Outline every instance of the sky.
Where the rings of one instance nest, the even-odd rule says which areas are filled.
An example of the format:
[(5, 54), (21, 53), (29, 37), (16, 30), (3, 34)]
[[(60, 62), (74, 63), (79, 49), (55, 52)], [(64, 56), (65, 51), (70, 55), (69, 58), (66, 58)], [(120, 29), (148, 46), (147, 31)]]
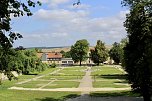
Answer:
[(97, 40), (102, 40), (105, 44), (110, 45), (114, 43), (115, 42), (120, 42), (121, 39), (126, 37), (126, 32), (124, 26), (123, 28), (123, 23), (125, 20), (125, 16), (128, 12), (127, 8), (121, 6), (121, 0), (81, 0), (81, 4), (77, 6), (77, 5), (73, 6), (73, 3), (77, 2), (77, 0), (38, 0), (42, 2), (42, 6), (36, 6), (35, 8), (31, 8), (32, 12), (33, 12), (33, 16), (29, 17), (25, 16), (17, 18), (12, 18), (11, 24), (12, 28), (12, 31), (18, 32), (23, 35), (23, 38), (16, 41), (13, 45), (15, 47), (21, 46), (26, 47), (51, 47), (70, 46), (74, 44), (77, 40), (86, 39), (87, 39), (90, 44), (90, 46), (92, 46), (96, 45)]

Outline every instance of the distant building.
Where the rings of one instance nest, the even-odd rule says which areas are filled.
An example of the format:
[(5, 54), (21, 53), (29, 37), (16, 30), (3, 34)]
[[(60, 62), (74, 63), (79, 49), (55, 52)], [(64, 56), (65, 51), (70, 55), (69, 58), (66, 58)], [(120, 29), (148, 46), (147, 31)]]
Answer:
[[(75, 63), (74, 62), (72, 59), (73, 58), (63, 58), (61, 53), (57, 52), (44, 52), (42, 53), (37, 53), (37, 55), (42, 61), (44, 63), (51, 65), (53, 63), (55, 63), (59, 65), (66, 65), (64, 66), (69, 65), (79, 65), (79, 62)], [(87, 56), (85, 61), (82, 61), (82, 64), (85, 65), (94, 65), (93, 61), (92, 61), (90, 56), (90, 52), (88, 52), (88, 56)], [(113, 59), (112, 61), (109, 57), (107, 60), (107, 61), (104, 62), (104, 64), (113, 64)]]
[(46, 53), (37, 53), (38, 57), (42, 60), (43, 63), (46, 63), (50, 65), (53, 63), (55, 63), (61, 65), (73, 65), (74, 64), (74, 60), (73, 62), (72, 58), (62, 58), (62, 54), (58, 52), (50, 52)]
[(62, 58), (61, 60), (61, 64), (64, 65), (73, 65), (74, 64), (74, 60), (73, 62), (72, 58)]

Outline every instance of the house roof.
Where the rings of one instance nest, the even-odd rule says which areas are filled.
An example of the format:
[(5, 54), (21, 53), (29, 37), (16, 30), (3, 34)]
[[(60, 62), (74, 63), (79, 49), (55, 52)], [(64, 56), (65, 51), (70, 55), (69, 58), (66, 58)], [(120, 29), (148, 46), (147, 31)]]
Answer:
[(61, 53), (57, 53), (53, 52), (55, 53), (47, 53), (47, 58), (62, 58), (62, 54)]

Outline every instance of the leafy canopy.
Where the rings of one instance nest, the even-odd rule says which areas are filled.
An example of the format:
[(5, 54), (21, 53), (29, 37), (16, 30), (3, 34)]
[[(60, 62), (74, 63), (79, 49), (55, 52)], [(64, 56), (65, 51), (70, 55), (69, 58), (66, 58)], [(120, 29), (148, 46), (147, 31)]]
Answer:
[(80, 66), (81, 64), (81, 62), (85, 60), (86, 58), (87, 60), (87, 56), (89, 49), (89, 44), (87, 40), (85, 39), (81, 39), (83, 40), (78, 40), (75, 44), (71, 46), (71, 50), (70, 51), (72, 59), (76, 62), (80, 62)]
[(124, 47), (124, 52), (125, 68), (128, 74), (128, 79), (131, 84), (132, 89), (142, 94), (144, 98), (144, 101), (150, 101), (150, 97), (152, 93), (152, 0), (123, 0), (124, 5), (129, 6), (130, 8), (130, 12), (127, 16), (124, 26), (126, 27), (126, 30), (128, 35), (129, 41), (125, 48)]
[(116, 42), (112, 45), (114, 46), (110, 49), (109, 54), (110, 58), (112, 58), (116, 64), (119, 64), (121, 61), (123, 54), (123, 50), (120, 44)]
[[(18, 33), (12, 32), (11, 25), (10, 27), (10, 22), (12, 17), (11, 16), (17, 17), (24, 16), (24, 15), (31, 16), (32, 14), (29, 8), (30, 7), (35, 7), (36, 3), (30, 0), (26, 0), (28, 1), (26, 3), (22, 2), (19, 0), (0, 0), (0, 46), (4, 48), (5, 49), (10, 49), (8, 48), (12, 47), (12, 43), (19, 38), (22, 38), (22, 35)], [(37, 0), (37, 4), (41, 5), (42, 4), (38, 1)]]
[(101, 40), (97, 40), (97, 43), (94, 49), (90, 51), (92, 52), (91, 53), (90, 56), (91, 54), (91, 58), (95, 64), (96, 62), (98, 66), (100, 62), (101, 63), (102, 63), (107, 60), (108, 54), (108, 53), (104, 44)]

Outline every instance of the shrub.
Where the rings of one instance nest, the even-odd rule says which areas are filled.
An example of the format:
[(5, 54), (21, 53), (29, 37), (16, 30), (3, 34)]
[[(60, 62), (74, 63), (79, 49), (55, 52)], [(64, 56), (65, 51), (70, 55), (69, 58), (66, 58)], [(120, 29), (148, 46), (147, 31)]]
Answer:
[(52, 63), (51, 66), (51, 68), (56, 68), (57, 66), (57, 64), (56, 63)]

